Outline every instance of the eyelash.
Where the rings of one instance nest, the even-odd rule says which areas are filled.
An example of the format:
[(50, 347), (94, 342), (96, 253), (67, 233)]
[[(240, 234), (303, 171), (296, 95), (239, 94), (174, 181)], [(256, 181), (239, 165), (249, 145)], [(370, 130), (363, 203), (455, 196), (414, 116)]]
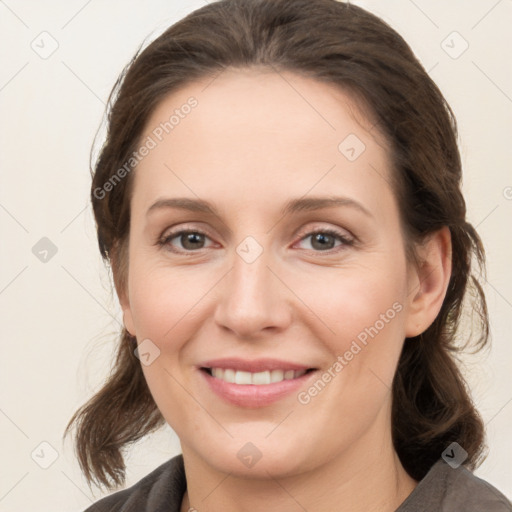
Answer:
[[(347, 237), (343, 233), (331, 228), (324, 228), (311, 231), (302, 236), (299, 241), (301, 241), (317, 234), (324, 234), (332, 236), (343, 242), (340, 246), (330, 249), (322, 251), (309, 250), (315, 253), (328, 255), (339, 252), (339, 251), (348, 246), (353, 246), (355, 241)], [(173, 232), (172, 232), (158, 240), (157, 244), (162, 247), (167, 246), (169, 251), (179, 254), (193, 256), (205, 248), (194, 250), (178, 250), (171, 248), (170, 241), (184, 234), (198, 234), (210, 238), (204, 231), (197, 229), (183, 229)]]

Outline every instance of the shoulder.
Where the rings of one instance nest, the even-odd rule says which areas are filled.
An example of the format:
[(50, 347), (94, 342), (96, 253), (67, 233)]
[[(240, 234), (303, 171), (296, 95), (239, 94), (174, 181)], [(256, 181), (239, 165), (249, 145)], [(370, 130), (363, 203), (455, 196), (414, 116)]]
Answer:
[(135, 511), (139, 512), (165, 510), (170, 512), (179, 511), (181, 507), (181, 501), (186, 488), (186, 483), (183, 462), (183, 456), (180, 454), (161, 465), (129, 488), (114, 493), (98, 501), (83, 512), (122, 512)]
[(448, 481), (451, 482), (445, 498), (446, 510), (455, 510), (454, 506), (458, 506), (463, 510), (467, 512), (480, 512), (484, 510), (488, 512), (512, 512), (512, 505), (505, 495), (489, 483), (475, 475), (465, 467), (461, 466), (454, 470), (442, 460), (443, 471), (449, 475)]
[(454, 469), (441, 459), (435, 463), (427, 474), (419, 483), (412, 493), (399, 508), (396, 512), (409, 512), (421, 510), (438, 510), (442, 512), (512, 512), (512, 505), (505, 495), (486, 481), (478, 477), (462, 465)]

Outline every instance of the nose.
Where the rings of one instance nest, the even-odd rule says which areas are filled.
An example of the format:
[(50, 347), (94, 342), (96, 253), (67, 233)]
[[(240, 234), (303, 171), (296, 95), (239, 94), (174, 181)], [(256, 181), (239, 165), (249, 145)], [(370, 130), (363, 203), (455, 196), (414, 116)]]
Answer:
[(222, 329), (230, 331), (233, 335), (240, 339), (253, 340), (269, 334), (280, 332), (286, 329), (291, 321), (292, 314), (291, 293), (278, 275), (268, 251), (264, 250), (262, 254), (254, 261), (248, 262), (238, 254), (234, 253), (233, 266), (224, 278), (215, 312), (215, 321)]

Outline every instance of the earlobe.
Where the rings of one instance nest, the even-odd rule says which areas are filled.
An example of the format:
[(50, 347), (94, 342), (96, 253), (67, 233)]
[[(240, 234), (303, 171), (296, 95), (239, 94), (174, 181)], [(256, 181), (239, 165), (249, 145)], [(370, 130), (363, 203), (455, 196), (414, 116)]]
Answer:
[(449, 228), (445, 226), (437, 232), (433, 233), (419, 249), (419, 256), (420, 262), (418, 268), (414, 269), (408, 297), (408, 314), (405, 333), (406, 337), (414, 337), (424, 332), (435, 320), (442, 306), (451, 276), (452, 264), (451, 266), (452, 256), (451, 236)]
[(132, 336), (136, 336), (134, 325), (133, 318), (129, 301), (126, 291), (122, 288), (118, 289), (116, 284), (116, 289), (122, 310), (123, 316), (123, 322), (124, 326), (128, 332)]
[(136, 335), (133, 323), (133, 320), (130, 309), (126, 310), (123, 307), (123, 322), (124, 326), (128, 332), (131, 336), (135, 337)]

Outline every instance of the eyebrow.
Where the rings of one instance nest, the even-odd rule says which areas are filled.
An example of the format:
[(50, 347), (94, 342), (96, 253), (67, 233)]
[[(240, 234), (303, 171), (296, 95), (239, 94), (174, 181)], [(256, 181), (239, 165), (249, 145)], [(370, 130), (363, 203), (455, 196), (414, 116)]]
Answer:
[[(328, 208), (343, 207), (351, 207), (372, 218), (373, 216), (368, 209), (358, 202), (346, 197), (331, 196), (327, 197), (303, 197), (288, 201), (280, 212), (284, 216), (291, 213), (307, 211), (314, 211)], [(220, 217), (216, 208), (209, 202), (205, 200), (181, 197), (179, 198), (166, 198), (160, 199), (150, 206), (146, 213), (147, 216), (153, 211), (161, 209), (172, 208), (181, 209), (189, 211), (209, 214), (213, 216)]]

